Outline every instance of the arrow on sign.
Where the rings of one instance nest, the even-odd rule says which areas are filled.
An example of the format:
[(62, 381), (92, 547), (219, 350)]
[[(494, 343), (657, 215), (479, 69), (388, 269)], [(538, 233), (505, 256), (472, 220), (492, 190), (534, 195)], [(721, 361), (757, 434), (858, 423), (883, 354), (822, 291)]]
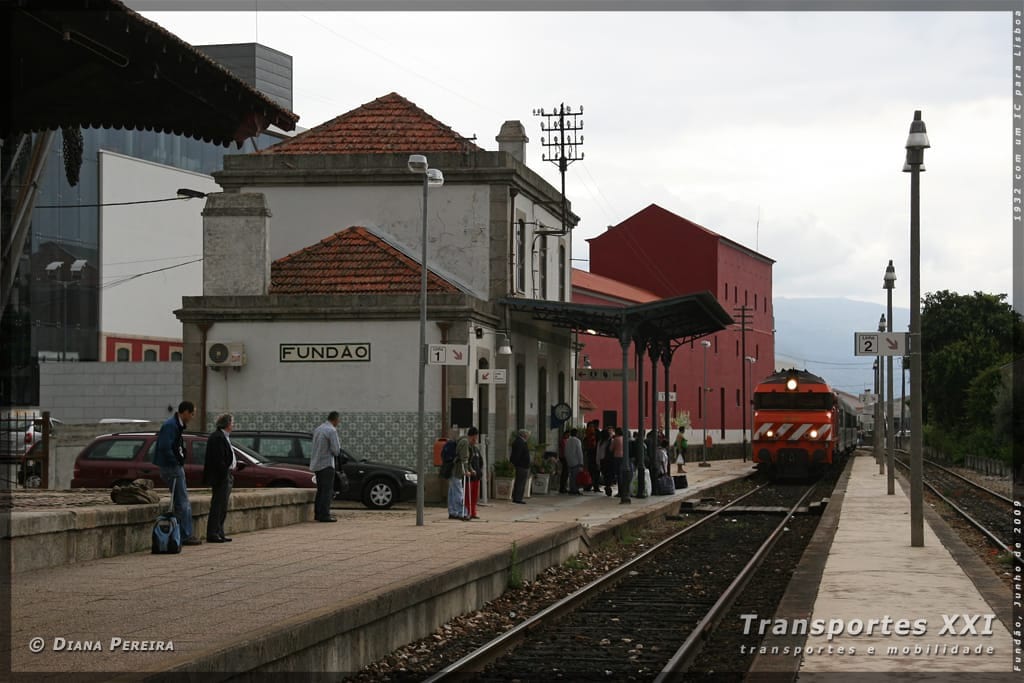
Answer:
[(464, 359), (464, 356), (462, 352), (456, 349), (452, 349), (452, 354), (454, 359), (460, 361)]
[(891, 337), (886, 337), (885, 340), (887, 345), (890, 350), (897, 350), (899, 346), (898, 340)]

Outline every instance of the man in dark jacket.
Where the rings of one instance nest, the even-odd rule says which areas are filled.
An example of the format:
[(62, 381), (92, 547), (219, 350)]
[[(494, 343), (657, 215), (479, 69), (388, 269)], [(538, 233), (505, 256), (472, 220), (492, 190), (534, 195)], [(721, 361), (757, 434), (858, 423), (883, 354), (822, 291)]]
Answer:
[(230, 441), (229, 435), (233, 428), (233, 416), (229, 413), (219, 415), (216, 421), (215, 430), (208, 438), (203, 475), (203, 484), (212, 487), (212, 496), (207, 528), (207, 543), (229, 543), (232, 539), (224, 535), (224, 523), (233, 481), (233, 472), (237, 463)]
[(179, 404), (177, 413), (164, 422), (159, 431), (155, 446), (153, 464), (159, 468), (161, 477), (172, 492), (174, 513), (179, 523), (184, 545), (201, 545), (201, 540), (193, 534), (193, 523), (190, 503), (183, 466), (185, 461), (184, 441), (182, 433), (195, 412), (194, 404), (189, 401), (183, 401)]
[(515, 468), (515, 476), (513, 486), (512, 498), (514, 503), (525, 504), (524, 497), (526, 483), (529, 477), (530, 457), (527, 441), (531, 432), (525, 429), (520, 429), (512, 445), (509, 460)]

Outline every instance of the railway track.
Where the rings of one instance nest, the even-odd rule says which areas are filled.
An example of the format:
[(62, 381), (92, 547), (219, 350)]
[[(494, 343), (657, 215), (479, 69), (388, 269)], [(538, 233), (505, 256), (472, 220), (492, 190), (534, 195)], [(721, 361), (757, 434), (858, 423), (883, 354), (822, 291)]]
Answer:
[[(922, 459), (925, 466), (924, 484), (931, 492), (941, 499), (988, 539), (991, 543), (1004, 552), (1011, 553), (1013, 534), (1013, 500), (976, 483), (928, 459)], [(909, 465), (897, 457), (896, 463), (909, 472)]]
[[(673, 680), (685, 672), (718, 622), (722, 619), (796, 512), (816, 487), (764, 485), (711, 512), (641, 555), (548, 608), (427, 679), (432, 682), (460, 679), (471, 673), (480, 681), (521, 680), (526, 676), (546, 679)], [(739, 515), (738, 509), (768, 508), (769, 512)]]

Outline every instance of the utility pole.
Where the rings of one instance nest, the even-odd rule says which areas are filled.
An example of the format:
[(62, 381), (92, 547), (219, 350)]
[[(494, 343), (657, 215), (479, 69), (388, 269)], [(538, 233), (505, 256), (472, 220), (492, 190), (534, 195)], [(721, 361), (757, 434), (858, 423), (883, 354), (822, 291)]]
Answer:
[(543, 109), (535, 109), (532, 114), (545, 118), (541, 122), (541, 129), (544, 134), (541, 138), (541, 143), (548, 151), (542, 154), (542, 159), (554, 163), (558, 166), (561, 178), (561, 235), (567, 234), (568, 224), (566, 190), (566, 172), (570, 163), (584, 159), (584, 153), (578, 151), (584, 140), (583, 135), (578, 133), (583, 130), (583, 123), (580, 119), (584, 111), (581, 105), (575, 113), (563, 103), (549, 113)]
[(741, 403), (743, 458), (743, 462), (747, 462), (747, 409), (745, 404), (747, 399), (746, 374), (745, 364), (747, 363), (746, 358), (745, 334), (751, 315), (751, 310), (746, 304), (733, 309), (738, 313), (741, 329), (741, 395), (742, 399)]

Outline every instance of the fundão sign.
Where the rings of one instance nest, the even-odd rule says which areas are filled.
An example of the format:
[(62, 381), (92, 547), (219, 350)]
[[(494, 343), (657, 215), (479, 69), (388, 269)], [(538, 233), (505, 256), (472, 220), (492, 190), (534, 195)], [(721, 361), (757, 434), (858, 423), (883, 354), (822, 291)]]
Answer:
[(281, 343), (279, 347), (279, 362), (369, 362), (371, 358), (371, 343)]

